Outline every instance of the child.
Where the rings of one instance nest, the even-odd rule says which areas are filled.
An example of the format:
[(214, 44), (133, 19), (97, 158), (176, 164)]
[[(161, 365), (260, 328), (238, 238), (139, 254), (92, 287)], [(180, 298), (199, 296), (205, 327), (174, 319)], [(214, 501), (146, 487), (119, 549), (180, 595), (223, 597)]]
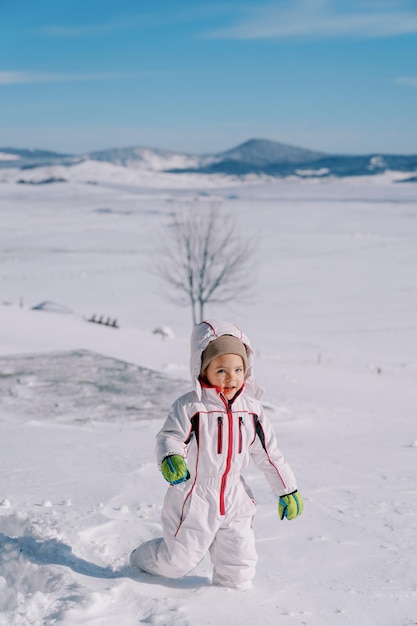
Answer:
[(163, 476), (171, 484), (166, 495), (162, 512), (163, 538), (154, 539), (139, 546), (131, 553), (131, 564), (151, 574), (174, 578), (181, 577), (193, 570), (209, 551), (213, 566), (213, 583), (243, 590), (249, 588), (254, 575), (257, 558), (252, 523), (256, 505), (252, 494), (241, 474), (252, 459), (264, 474), (271, 488), (278, 498), (280, 518), (293, 519), (302, 513), (303, 503), (297, 489), (294, 474), (278, 449), (272, 425), (266, 417), (259, 399), (263, 391), (254, 381), (252, 366), (253, 352), (247, 338), (235, 325), (220, 321), (206, 321), (195, 326), (191, 339), (191, 374), (195, 390), (177, 399), (157, 437), (156, 454)]

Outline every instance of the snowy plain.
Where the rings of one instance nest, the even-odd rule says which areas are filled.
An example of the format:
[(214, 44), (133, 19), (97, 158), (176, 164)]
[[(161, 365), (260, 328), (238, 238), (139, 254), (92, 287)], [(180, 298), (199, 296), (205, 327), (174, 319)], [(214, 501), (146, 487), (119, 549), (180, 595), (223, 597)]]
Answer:
[[(260, 620), (266, 626), (412, 626), (417, 624), (417, 426), (416, 411), (417, 341), (417, 187), (388, 175), (345, 180), (246, 180), (140, 172), (95, 163), (62, 170), (47, 168), (24, 172), (38, 181), (62, 176), (69, 182), (44, 185), (18, 184), (19, 170), (3, 171), (0, 192), (0, 626), (80, 625), (249, 626)], [(246, 475), (259, 505), (254, 523), (259, 559), (253, 590), (242, 593), (210, 586), (210, 563), (205, 560), (189, 577), (172, 582), (131, 571), (127, 557), (141, 541), (160, 535), (159, 515), (166, 487), (154, 460), (154, 438), (173, 399), (190, 388), (187, 355), (192, 315), (168, 301), (154, 272), (160, 240), (171, 221), (172, 212), (188, 205), (201, 212), (213, 201), (232, 214), (239, 229), (255, 238), (257, 251), (253, 272), (254, 293), (251, 300), (209, 307), (207, 317), (232, 320), (243, 328), (256, 348), (255, 377), (265, 389), (265, 405), (283, 451), (295, 471), (305, 503), (304, 515), (292, 522), (278, 520), (276, 499), (254, 466)], [(94, 315), (117, 321), (118, 329), (87, 322)], [(157, 328), (171, 329), (168, 337), (154, 332)]]

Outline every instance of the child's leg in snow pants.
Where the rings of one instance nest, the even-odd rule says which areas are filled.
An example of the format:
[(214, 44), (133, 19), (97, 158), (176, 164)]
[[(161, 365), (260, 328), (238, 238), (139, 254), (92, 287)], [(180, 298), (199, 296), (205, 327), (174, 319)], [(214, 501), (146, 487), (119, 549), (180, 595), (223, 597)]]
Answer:
[(167, 518), (164, 527), (164, 538), (155, 539), (142, 544), (131, 555), (131, 564), (151, 574), (175, 578), (181, 577), (193, 570), (209, 551), (214, 568), (213, 575), (213, 583), (238, 588), (248, 587), (254, 576), (257, 559), (252, 523), (255, 505), (247, 506), (248, 500), (245, 494), (245, 512), (240, 509), (238, 517), (231, 514), (224, 516), (211, 516), (206, 508), (207, 515), (201, 514), (208, 503), (200, 501), (200, 524), (192, 514), (186, 517), (178, 532), (173, 528), (168, 532), (170, 524)]
[(210, 548), (210, 556), (214, 567), (213, 574), (213, 583), (216, 584), (240, 588), (248, 587), (255, 575), (255, 570), (257, 559), (257, 555), (255, 547), (255, 540), (252, 525), (253, 516), (248, 517), (242, 517), (234, 519), (229, 525), (220, 527)]

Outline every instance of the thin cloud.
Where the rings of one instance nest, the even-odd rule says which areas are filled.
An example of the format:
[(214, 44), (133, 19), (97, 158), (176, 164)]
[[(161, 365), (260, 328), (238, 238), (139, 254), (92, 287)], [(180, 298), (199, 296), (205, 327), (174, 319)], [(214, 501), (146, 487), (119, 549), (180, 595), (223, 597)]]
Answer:
[(397, 84), (406, 85), (408, 86), (417, 87), (417, 77), (404, 76), (402, 77), (398, 77), (393, 81)]
[(388, 2), (346, 2), (342, 0), (287, 0), (283, 2), (276, 2), (261, 6), (252, 6), (246, 10), (246, 15), (233, 25), (205, 34), (204, 38), (239, 39), (269, 39), (312, 38), (317, 39), (328, 38), (383, 38), (417, 32), (417, 11), (412, 9), (409, 3), (400, 1), (395, 4)]
[(144, 76), (148, 74), (145, 72), (140, 72), (128, 73), (124, 72), (118, 73), (105, 73), (75, 74), (49, 73), (30, 71), (9, 71), (0, 71), (0, 86), (10, 85), (64, 82), (95, 81), (110, 80)]
[(40, 29), (40, 33), (45, 36), (55, 38), (80, 38), (99, 37), (114, 33), (142, 28), (150, 28), (164, 26), (203, 22), (214, 19), (220, 19), (235, 14), (235, 5), (227, 2), (220, 3), (214, 2), (209, 4), (201, 4), (191, 5), (183, 8), (174, 4), (168, 7), (163, 13), (155, 11), (132, 15), (120, 15), (108, 20), (96, 23), (67, 25), (59, 24), (45, 26)]

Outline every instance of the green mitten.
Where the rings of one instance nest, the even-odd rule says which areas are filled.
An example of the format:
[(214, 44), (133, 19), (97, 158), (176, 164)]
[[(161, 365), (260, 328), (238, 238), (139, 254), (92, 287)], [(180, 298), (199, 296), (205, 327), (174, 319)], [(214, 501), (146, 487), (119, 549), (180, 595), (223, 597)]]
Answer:
[(284, 517), (290, 520), (294, 519), (302, 514), (304, 506), (301, 496), (297, 490), (291, 493), (280, 497), (278, 506), (279, 516), (282, 521)]
[(161, 466), (161, 470), (164, 477), (169, 483), (174, 485), (179, 484), (189, 479), (190, 475), (188, 470), (187, 465), (184, 459), (181, 455), (174, 454), (166, 457), (163, 461)]

